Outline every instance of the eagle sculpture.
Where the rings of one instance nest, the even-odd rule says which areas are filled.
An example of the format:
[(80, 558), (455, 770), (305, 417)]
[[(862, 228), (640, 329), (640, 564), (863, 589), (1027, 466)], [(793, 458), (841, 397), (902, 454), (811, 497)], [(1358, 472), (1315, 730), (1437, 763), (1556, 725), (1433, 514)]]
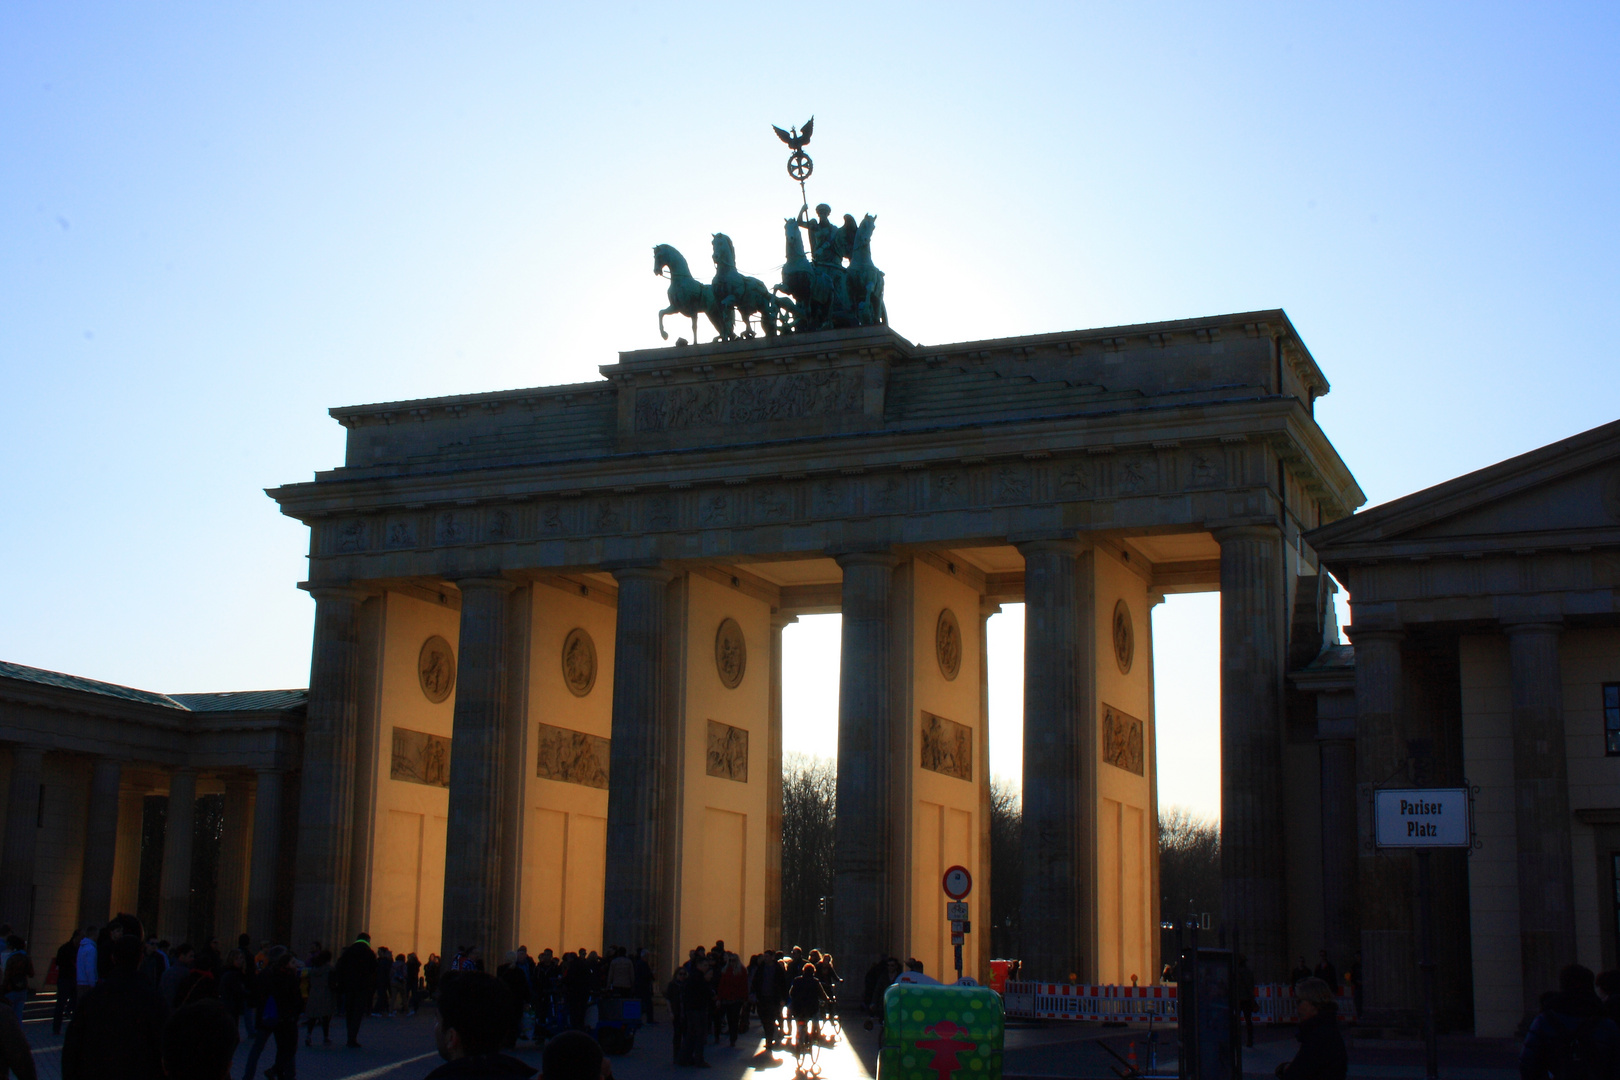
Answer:
[(772, 124), (773, 129), (780, 139), (794, 151), (798, 151), (810, 141), (813, 128), (813, 117), (803, 125), (802, 129), (794, 128), (792, 133)]

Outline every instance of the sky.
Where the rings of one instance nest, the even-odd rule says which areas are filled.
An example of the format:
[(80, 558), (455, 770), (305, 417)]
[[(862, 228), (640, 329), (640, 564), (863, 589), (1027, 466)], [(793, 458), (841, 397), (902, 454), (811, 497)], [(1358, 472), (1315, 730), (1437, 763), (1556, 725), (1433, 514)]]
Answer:
[[(589, 380), (620, 351), (654, 346), (665, 284), (651, 274), (650, 246), (665, 241), (698, 258), (715, 230), (732, 235), (743, 271), (768, 278), (780, 261), (781, 223), (800, 203), (770, 127), (816, 118), (810, 200), (879, 219), (873, 247), (894, 329), (927, 344), (1284, 307), (1333, 385), (1316, 416), (1375, 504), (1617, 418), (1615, 359), (1620, 143), (1620, 9), (1611, 4), (999, 4), (642, 5), (452, 4), (100, 5), (3, 1), (0, 16), (0, 368), (8, 406), (0, 431), (0, 559), (13, 568), (0, 610), (0, 658), (168, 692), (306, 685), (313, 606), (304, 593), (306, 529), (279, 515), (262, 490), (340, 463), (343, 439), (328, 406)], [(1161, 798), (1218, 814), (1214, 597), (1173, 598), (1154, 613), (1162, 749)], [(993, 769), (1016, 777), (1017, 613), (993, 619)], [(789, 630), (789, 684), (823, 668), (812, 643), (833, 618)], [(791, 719), (790, 740), (827, 749), (825, 707)]]

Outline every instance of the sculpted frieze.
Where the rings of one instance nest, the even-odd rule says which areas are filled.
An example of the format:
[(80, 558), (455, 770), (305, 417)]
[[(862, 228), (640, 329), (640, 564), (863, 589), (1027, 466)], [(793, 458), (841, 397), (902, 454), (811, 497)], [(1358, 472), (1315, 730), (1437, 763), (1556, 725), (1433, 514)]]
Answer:
[(402, 548), (415, 547), (417, 543), (417, 523), (413, 517), (397, 517), (389, 520), (386, 526), (385, 537), (385, 546), (389, 548)]
[[(1096, 455), (1037, 462), (1015, 461), (953, 463), (940, 468), (848, 470), (843, 474), (708, 487), (672, 480), (666, 489), (637, 492), (567, 492), (524, 505), (510, 503), (338, 518), (317, 526), (318, 551), (329, 557), (460, 545), (666, 533), (689, 530), (732, 529), (998, 507), (1035, 506), (1137, 496), (1150, 497), (1177, 490), (1218, 490), (1242, 479), (1242, 448), (1204, 446)], [(1256, 513), (1253, 494), (1234, 492), (1229, 514)]]
[(862, 375), (858, 369), (800, 372), (669, 387), (645, 387), (637, 390), (634, 427), (637, 433), (652, 433), (860, 412), (862, 408)]
[(368, 535), (367, 522), (362, 519), (352, 519), (341, 522), (336, 528), (334, 546), (339, 553), (347, 553), (365, 551), (368, 545)]

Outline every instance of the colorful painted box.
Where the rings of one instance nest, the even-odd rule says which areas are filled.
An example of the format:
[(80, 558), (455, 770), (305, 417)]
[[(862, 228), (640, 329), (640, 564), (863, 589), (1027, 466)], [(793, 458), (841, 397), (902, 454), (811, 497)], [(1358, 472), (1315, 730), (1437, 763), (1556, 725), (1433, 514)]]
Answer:
[(896, 983), (884, 993), (884, 1035), (878, 1063), (878, 1080), (997, 1080), (1001, 1077), (1004, 1034), (1004, 1014), (1000, 996), (988, 987), (951, 986)]

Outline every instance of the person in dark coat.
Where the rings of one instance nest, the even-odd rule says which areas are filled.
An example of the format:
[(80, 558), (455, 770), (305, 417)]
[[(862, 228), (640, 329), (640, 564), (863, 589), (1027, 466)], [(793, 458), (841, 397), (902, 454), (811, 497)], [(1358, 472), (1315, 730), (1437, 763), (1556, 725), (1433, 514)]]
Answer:
[(566, 958), (561, 983), (571, 1028), (575, 1030), (584, 1030), (586, 1014), (593, 982), (593, 974), (586, 957), (578, 954), (568, 954)]
[(1559, 991), (1543, 995), (1541, 1010), (1533, 1020), (1526, 1035), (1520, 1058), (1521, 1080), (1597, 1080), (1615, 1075), (1615, 1066), (1620, 1063), (1620, 1027), (1606, 1015), (1603, 1003), (1596, 995), (1592, 970), (1579, 965), (1569, 965), (1559, 973)]
[(358, 1033), (374, 993), (377, 955), (371, 949), (369, 935), (361, 932), (355, 942), (346, 948), (334, 966), (331, 977), (333, 987), (343, 998), (347, 1030), (347, 1047), (359, 1048)]
[(1292, 1061), (1279, 1065), (1275, 1071), (1279, 1080), (1345, 1080), (1347, 1071), (1347, 1053), (1337, 1022), (1337, 1011), (1332, 989), (1323, 980), (1307, 976), (1295, 985), (1300, 1022), (1296, 1037), (1301, 1045)]
[(169, 1012), (159, 992), (139, 972), (145, 949), (138, 933), (122, 935), (109, 943), (110, 965), (106, 976), (78, 1002), (75, 1017), (66, 1030), (62, 1047), (61, 1072), (63, 1080), (163, 1080), (160, 1037)]
[(1255, 977), (1244, 956), (1237, 957), (1234, 986), (1234, 996), (1245, 1027), (1245, 1046), (1251, 1049), (1254, 1045), (1254, 1016), (1258, 1008)]
[(162, 1057), (167, 1076), (172, 1080), (218, 1080), (229, 1075), (232, 1058), (239, 1041), (236, 1018), (220, 1001), (204, 999), (177, 1009), (166, 1024), (162, 1038)]
[(704, 1048), (714, 1005), (714, 992), (710, 979), (710, 962), (705, 958), (696, 961), (694, 970), (690, 971), (684, 982), (681, 995), (683, 1039), (677, 1064), (701, 1067), (711, 1067), (705, 1059)]
[(12, 1077), (16, 1080), (37, 1080), (37, 1067), (32, 1057), (31, 1048), (18, 1017), (9, 1006), (0, 1003), (0, 1078)]
[(674, 975), (665, 990), (665, 997), (670, 1009), (671, 1019), (672, 1046), (675, 1064), (682, 1064), (682, 1050), (685, 1034), (682, 1009), (686, 982), (691, 974), (689, 968), (684, 965), (677, 968)]
[(424, 1080), (528, 1080), (537, 1071), (523, 1062), (500, 1051), (522, 1005), (498, 978), (482, 971), (446, 972), (440, 979), (439, 1018), (435, 1028), (435, 1040), (439, 1054), (446, 1063), (431, 1071)]
[(64, 944), (57, 950), (55, 960), (57, 971), (57, 995), (53, 1015), (53, 1034), (61, 1034), (65, 1022), (71, 1019), (74, 1004), (77, 997), (77, 963), (79, 947), (83, 935), (76, 929)]

